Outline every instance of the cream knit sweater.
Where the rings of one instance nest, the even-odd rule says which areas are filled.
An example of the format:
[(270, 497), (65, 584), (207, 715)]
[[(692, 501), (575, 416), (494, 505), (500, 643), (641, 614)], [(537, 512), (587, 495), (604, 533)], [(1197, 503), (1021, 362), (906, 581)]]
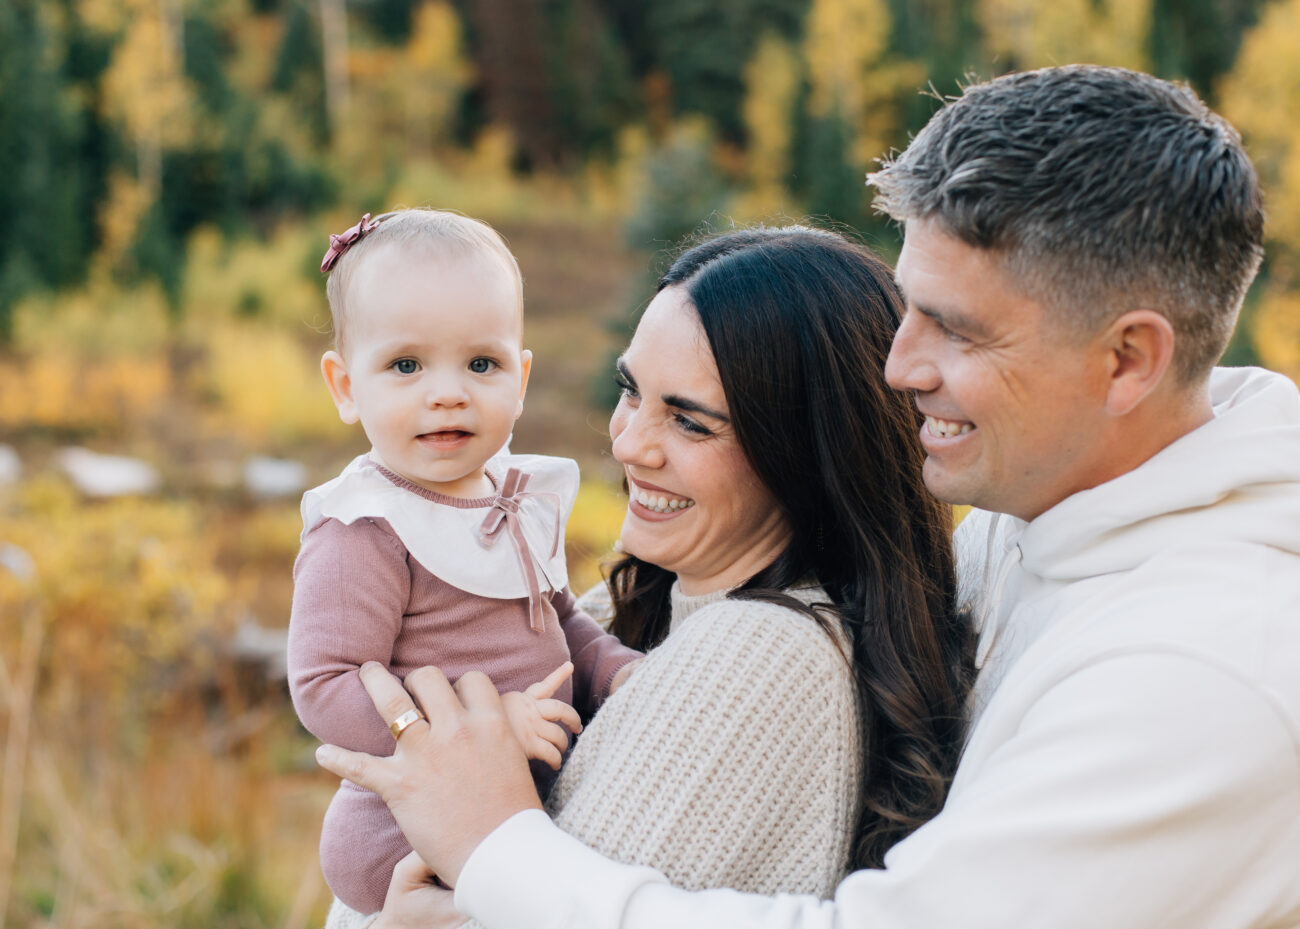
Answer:
[[(805, 615), (775, 604), (724, 599), (725, 592), (686, 598), (673, 586), (671, 635), (652, 652), (584, 730), (546, 805), (556, 824), (585, 844), (619, 861), (655, 867), (677, 886), (693, 889), (724, 887), (759, 893), (801, 893), (829, 897), (848, 869), (851, 837), (856, 818), (862, 756), (852, 669), (830, 636)], [(335, 903), (325, 929), (355, 929), (372, 921)], [(811, 588), (790, 591), (804, 603), (826, 599), (823, 591)], [(590, 598), (581, 604), (599, 618)]]

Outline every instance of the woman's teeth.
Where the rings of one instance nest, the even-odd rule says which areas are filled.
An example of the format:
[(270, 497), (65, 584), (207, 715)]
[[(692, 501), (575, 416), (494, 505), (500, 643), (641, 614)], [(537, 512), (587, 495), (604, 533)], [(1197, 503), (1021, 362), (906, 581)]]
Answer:
[(951, 437), (967, 433), (975, 429), (974, 425), (968, 422), (962, 423), (943, 420), (927, 415), (925, 419), (929, 430), (932, 435), (943, 438)]
[(638, 488), (633, 493), (633, 498), (643, 506), (655, 512), (666, 513), (688, 508), (694, 505), (695, 501), (687, 498), (672, 498), (653, 494)]

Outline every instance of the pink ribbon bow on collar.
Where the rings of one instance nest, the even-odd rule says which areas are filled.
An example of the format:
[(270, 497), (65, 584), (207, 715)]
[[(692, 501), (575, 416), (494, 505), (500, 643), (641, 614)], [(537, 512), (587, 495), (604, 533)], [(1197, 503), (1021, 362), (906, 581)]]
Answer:
[(524, 535), (519, 515), (523, 499), (529, 497), (550, 497), (556, 506), (556, 519), (552, 549), (548, 557), (553, 558), (559, 550), (561, 523), (559, 495), (552, 493), (524, 493), (530, 475), (515, 468), (509, 468), (499, 494), (479, 529), (479, 538), (486, 545), (490, 545), (503, 524), (507, 526), (528, 587), (528, 607), (530, 626), (535, 633), (544, 632), (544, 617), (540, 586), (533, 558)]
[(366, 213), (359, 222), (342, 233), (330, 235), (330, 244), (323, 258), (320, 268), (321, 273), (328, 273), (350, 246), (379, 225), (378, 221), (370, 222), (371, 213)]

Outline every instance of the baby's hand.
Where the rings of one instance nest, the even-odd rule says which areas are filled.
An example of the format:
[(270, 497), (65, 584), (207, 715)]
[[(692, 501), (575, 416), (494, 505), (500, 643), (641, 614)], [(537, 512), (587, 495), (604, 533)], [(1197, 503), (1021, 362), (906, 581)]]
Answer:
[(513, 731), (528, 758), (541, 760), (557, 771), (561, 765), (563, 751), (568, 747), (568, 736), (564, 727), (576, 734), (582, 729), (578, 713), (568, 704), (552, 698), (553, 694), (573, 672), (573, 663), (567, 662), (542, 681), (534, 684), (522, 692), (510, 692), (502, 695), (502, 703)]
[(643, 659), (638, 658), (625, 665), (617, 671), (611, 681), (609, 689), (609, 696), (612, 696), (627, 680)]

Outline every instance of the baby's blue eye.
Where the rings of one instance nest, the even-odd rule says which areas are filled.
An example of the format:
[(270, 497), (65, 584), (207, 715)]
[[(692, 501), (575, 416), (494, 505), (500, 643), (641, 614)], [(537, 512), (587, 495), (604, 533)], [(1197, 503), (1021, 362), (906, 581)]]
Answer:
[(487, 373), (493, 367), (494, 362), (487, 358), (475, 358), (469, 364), (469, 368), (473, 373), (482, 374)]
[(412, 359), (401, 359), (393, 363), (393, 367), (399, 374), (408, 375), (413, 374), (418, 368), (417, 362)]

